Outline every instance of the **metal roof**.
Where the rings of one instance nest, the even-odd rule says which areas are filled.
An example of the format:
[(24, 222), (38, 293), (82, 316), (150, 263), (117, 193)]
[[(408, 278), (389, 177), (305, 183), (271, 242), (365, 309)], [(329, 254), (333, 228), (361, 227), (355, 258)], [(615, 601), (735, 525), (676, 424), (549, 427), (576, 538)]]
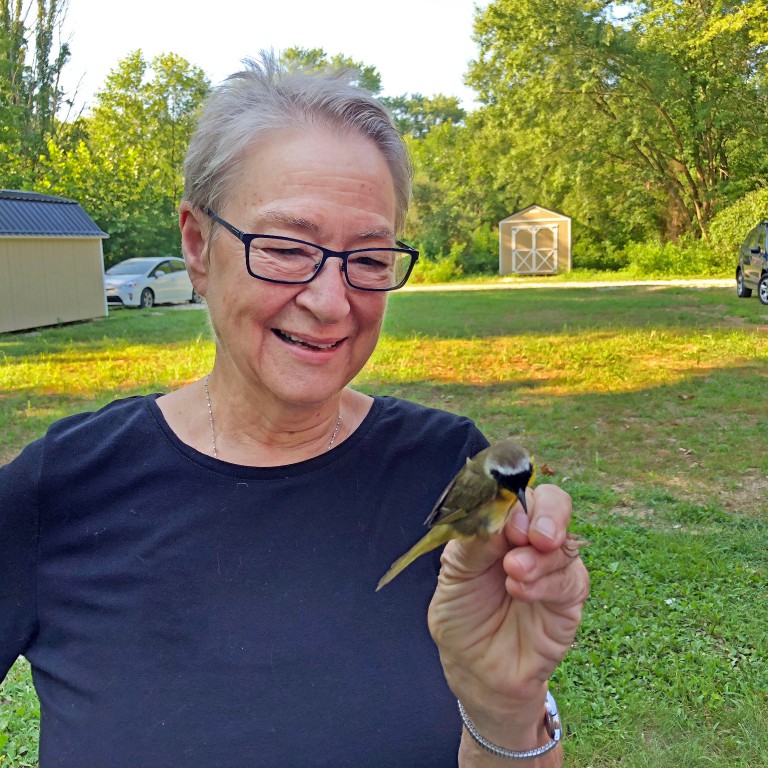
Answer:
[(76, 201), (65, 198), (24, 191), (10, 190), (0, 190), (0, 237), (6, 236), (79, 237), (105, 238), (109, 236), (101, 230)]

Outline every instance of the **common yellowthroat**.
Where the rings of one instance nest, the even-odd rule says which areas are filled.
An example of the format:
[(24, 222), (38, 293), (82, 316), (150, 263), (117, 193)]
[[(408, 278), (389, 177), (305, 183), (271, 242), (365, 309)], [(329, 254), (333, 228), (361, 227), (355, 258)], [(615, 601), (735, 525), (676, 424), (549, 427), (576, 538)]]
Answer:
[(535, 468), (526, 450), (511, 438), (490, 446), (471, 457), (444, 490), (425, 522), (430, 531), (393, 564), (379, 582), (377, 592), (417, 558), (454, 538), (468, 538), (477, 535), (484, 539), (502, 529), (507, 521), (511, 508), (519, 500), (527, 514), (525, 490), (535, 478)]

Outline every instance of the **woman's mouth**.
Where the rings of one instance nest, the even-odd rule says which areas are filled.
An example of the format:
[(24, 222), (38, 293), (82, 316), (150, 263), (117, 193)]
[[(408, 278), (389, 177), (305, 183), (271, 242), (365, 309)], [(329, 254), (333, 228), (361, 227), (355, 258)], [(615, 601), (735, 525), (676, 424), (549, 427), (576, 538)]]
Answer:
[(302, 347), (306, 349), (321, 351), (327, 351), (335, 348), (345, 340), (341, 339), (333, 342), (310, 341), (279, 329), (272, 329), (274, 334), (284, 342)]

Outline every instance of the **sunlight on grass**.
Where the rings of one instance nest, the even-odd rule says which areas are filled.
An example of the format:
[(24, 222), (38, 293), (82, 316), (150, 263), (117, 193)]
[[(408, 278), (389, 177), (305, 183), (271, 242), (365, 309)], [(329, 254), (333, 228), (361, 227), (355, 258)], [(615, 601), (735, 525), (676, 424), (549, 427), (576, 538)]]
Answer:
[(383, 337), (369, 365), (359, 378), (361, 382), (381, 380), (404, 382), (426, 380), (438, 383), (485, 384), (503, 382), (529, 382), (541, 395), (571, 395), (581, 393), (626, 393), (667, 384), (679, 383), (691, 375), (727, 365), (738, 366), (751, 359), (764, 358), (765, 350), (757, 333), (726, 331), (703, 336), (690, 332), (670, 332), (618, 329), (612, 332), (594, 331), (536, 336), (436, 339), (421, 338), (401, 339)]
[(212, 342), (197, 340), (190, 344), (163, 345), (159, 344), (135, 344), (123, 347), (116, 351), (87, 351), (74, 346), (60, 352), (45, 354), (30, 358), (7, 359), (0, 369), (0, 388), (7, 393), (83, 395), (103, 388), (113, 392), (128, 391), (160, 381), (164, 387), (177, 387), (198, 378), (212, 366), (214, 353)]
[[(611, 332), (597, 331), (536, 336), (432, 339), (419, 337), (398, 340), (384, 335), (370, 363), (358, 379), (359, 383), (383, 380), (393, 383), (425, 381), (482, 385), (501, 382), (527, 382), (541, 394), (553, 395), (630, 392), (682, 381), (691, 374), (729, 365), (739, 365), (763, 355), (758, 334), (730, 331), (703, 336), (692, 333), (617, 329)], [(86, 351), (74, 345), (61, 351), (29, 357), (7, 358), (0, 368), (0, 387), (5, 393), (82, 395), (99, 388), (115, 392), (131, 390), (156, 383), (172, 388), (200, 378), (211, 367), (214, 351), (212, 341), (198, 339), (190, 344), (132, 344), (115, 350)]]

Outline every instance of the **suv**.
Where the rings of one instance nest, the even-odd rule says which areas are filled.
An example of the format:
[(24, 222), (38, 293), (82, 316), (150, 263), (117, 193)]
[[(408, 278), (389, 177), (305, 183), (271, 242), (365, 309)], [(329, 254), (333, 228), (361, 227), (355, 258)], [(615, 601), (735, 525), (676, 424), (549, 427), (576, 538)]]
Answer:
[(763, 304), (768, 305), (768, 221), (762, 221), (749, 233), (740, 247), (738, 263), (736, 270), (736, 279), (737, 295), (741, 298), (749, 298), (752, 294), (753, 289), (757, 289), (759, 301)]

